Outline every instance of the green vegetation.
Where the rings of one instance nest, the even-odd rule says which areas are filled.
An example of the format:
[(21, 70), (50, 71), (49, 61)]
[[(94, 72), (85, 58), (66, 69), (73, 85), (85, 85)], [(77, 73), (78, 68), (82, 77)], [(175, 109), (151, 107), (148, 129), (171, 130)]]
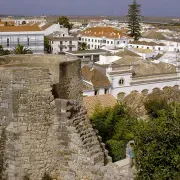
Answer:
[[(175, 103), (167, 104), (167, 101), (163, 105), (163, 101), (159, 102), (157, 107), (152, 101), (148, 104), (152, 106), (146, 106), (149, 112), (151, 117), (148, 121), (140, 121), (136, 129), (134, 139), (136, 143), (136, 147), (135, 151), (137, 164), (136, 165), (138, 171), (136, 179), (139, 180), (175, 180), (180, 179), (180, 103)], [(160, 108), (160, 104), (164, 106)]]
[(44, 50), (49, 53), (50, 53), (51, 49), (51, 46), (49, 42), (49, 40), (45, 35), (44, 40)]
[(28, 48), (27, 48), (22, 45), (18, 44), (14, 49), (14, 51), (13, 49), (14, 54), (32, 54), (32, 51)]
[(128, 15), (126, 16), (128, 21), (128, 26), (129, 32), (132, 37), (134, 37), (134, 40), (138, 40), (141, 36), (141, 32), (140, 34), (141, 28), (141, 24), (140, 26), (141, 18), (141, 14), (140, 16), (141, 9), (141, 5), (139, 4), (137, 4), (136, 0), (134, 0), (132, 4), (130, 5), (129, 6)]
[(8, 50), (4, 50), (2, 45), (0, 45), (0, 56), (6, 55), (10, 54), (10, 51)]
[(126, 147), (127, 143), (134, 138), (133, 129), (135, 124), (136, 126), (137, 122), (137, 119), (131, 117), (128, 110), (125, 105), (121, 104), (117, 105), (113, 108), (102, 108), (101, 106), (97, 106), (94, 113), (91, 118), (92, 122), (93, 123), (95, 128), (99, 131), (99, 134), (102, 138), (103, 142), (107, 145), (107, 149), (109, 150), (109, 154), (113, 159), (113, 161), (116, 161), (125, 158), (126, 153), (125, 155)]
[(160, 96), (153, 96), (153, 94), (149, 94), (144, 105), (147, 111), (148, 117), (144, 120), (134, 118), (130, 115), (129, 111), (126, 106), (121, 104), (116, 106), (113, 108), (104, 108), (97, 106), (95, 111), (91, 118), (95, 128), (98, 129), (99, 133), (102, 137), (103, 142), (106, 143), (106, 146), (109, 151), (109, 155), (113, 158), (113, 161), (117, 161), (125, 158), (125, 152), (127, 143), (131, 140), (135, 140), (135, 158), (137, 173), (136, 180), (175, 180), (180, 179), (180, 102), (172, 102), (169, 98)]
[(74, 24), (69, 22), (69, 21), (68, 17), (64, 16), (60, 17), (59, 17), (57, 21), (60, 25), (62, 25), (66, 28), (68, 28), (68, 30), (71, 30)]
[(78, 46), (78, 50), (83, 51), (83, 50), (87, 50), (88, 48), (86, 43), (84, 42), (79, 42)]

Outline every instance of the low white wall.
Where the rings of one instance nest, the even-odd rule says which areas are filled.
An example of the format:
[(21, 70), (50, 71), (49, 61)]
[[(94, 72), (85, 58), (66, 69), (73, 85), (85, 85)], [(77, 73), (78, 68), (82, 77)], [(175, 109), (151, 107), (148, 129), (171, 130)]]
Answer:
[(141, 83), (138, 84), (138, 83), (131, 86), (118, 87), (118, 88), (111, 89), (111, 93), (116, 99), (118, 96), (118, 94), (122, 92), (126, 94), (127, 95), (131, 93), (133, 91), (138, 91), (140, 93), (144, 90), (146, 89), (149, 90), (148, 93), (151, 93), (154, 88), (157, 88), (162, 89), (167, 86), (172, 87), (176, 85), (179, 85), (180, 87), (180, 79), (178, 80), (166, 80), (168, 81), (162, 80), (157, 82), (153, 82), (145, 83), (147, 82)]
[(99, 60), (97, 63), (100, 64), (109, 64), (121, 58), (118, 56), (108, 56), (100, 55)]

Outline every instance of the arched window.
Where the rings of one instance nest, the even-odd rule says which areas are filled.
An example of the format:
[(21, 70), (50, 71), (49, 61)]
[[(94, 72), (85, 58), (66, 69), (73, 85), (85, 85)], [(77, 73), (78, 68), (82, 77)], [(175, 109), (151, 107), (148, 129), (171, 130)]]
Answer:
[(122, 86), (123, 85), (125, 81), (124, 78), (121, 78), (119, 81), (119, 85)]

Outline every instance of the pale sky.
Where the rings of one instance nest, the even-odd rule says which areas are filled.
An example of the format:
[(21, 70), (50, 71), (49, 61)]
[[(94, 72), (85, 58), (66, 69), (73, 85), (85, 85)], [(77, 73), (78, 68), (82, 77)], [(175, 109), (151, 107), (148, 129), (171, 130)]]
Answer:
[[(128, 6), (134, 0), (0, 0), (0, 14), (4, 14), (27, 15), (40, 15), (45, 14), (66, 15), (99, 15), (122, 16), (127, 14)], [(136, 0), (142, 4), (142, 15), (147, 16), (176, 16), (180, 17), (180, 0)]]

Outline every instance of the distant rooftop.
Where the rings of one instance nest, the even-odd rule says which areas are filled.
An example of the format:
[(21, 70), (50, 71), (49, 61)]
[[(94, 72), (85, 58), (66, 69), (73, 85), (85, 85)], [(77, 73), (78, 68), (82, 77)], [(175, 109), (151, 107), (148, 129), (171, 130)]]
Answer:
[(32, 31), (43, 31), (37, 26), (0, 26), (0, 32), (17, 32)]
[(100, 49), (96, 49), (94, 50), (85, 50), (71, 51), (67, 51), (68, 53), (75, 54), (87, 54), (100, 53), (104, 53), (108, 51)]

